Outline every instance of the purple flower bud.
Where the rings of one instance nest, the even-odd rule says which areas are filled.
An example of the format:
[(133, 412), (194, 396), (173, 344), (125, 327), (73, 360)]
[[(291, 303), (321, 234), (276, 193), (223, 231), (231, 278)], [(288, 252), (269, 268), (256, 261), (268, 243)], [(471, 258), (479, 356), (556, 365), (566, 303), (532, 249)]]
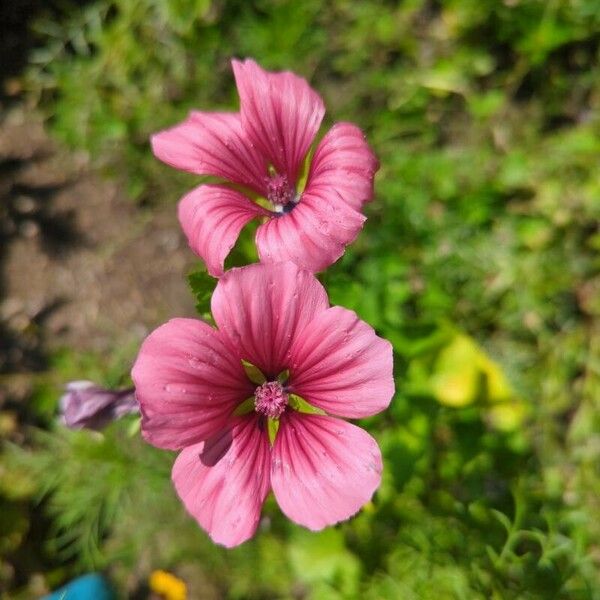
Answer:
[(60, 400), (60, 411), (64, 424), (71, 429), (77, 429), (86, 428), (96, 430), (101, 430), (111, 422), (118, 419), (127, 414), (139, 413), (139, 405), (135, 397), (134, 388), (129, 388), (121, 390), (111, 390), (101, 387), (90, 381), (73, 381), (66, 384), (66, 391)]

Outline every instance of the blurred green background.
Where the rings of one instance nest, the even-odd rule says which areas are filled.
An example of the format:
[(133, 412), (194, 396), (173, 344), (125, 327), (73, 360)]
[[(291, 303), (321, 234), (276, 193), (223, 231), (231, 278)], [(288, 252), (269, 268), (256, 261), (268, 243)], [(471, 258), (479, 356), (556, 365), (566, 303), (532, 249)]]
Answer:
[[(328, 124), (346, 119), (362, 127), (381, 161), (374, 202), (367, 207), (368, 222), (358, 240), (322, 278), (333, 302), (353, 309), (394, 344), (397, 393), (388, 413), (362, 422), (383, 447), (385, 468), (383, 484), (371, 503), (353, 520), (315, 535), (289, 523), (269, 500), (256, 539), (230, 552), (214, 546), (183, 511), (170, 485), (169, 472), (174, 456), (143, 444), (129, 419), (114, 424), (102, 435), (64, 430), (54, 417), (62, 381), (90, 378), (107, 385), (125, 384), (140, 338), (114, 336), (112, 346), (100, 354), (73, 347), (48, 349), (40, 367), (0, 362), (0, 385), (17, 377), (31, 377), (28, 393), (17, 401), (10, 388), (0, 398), (0, 589), (6, 598), (30, 598), (33, 589), (52, 588), (79, 573), (105, 568), (121, 590), (142, 599), (149, 572), (167, 569), (187, 582), (190, 598), (431, 599), (600, 599), (600, 136), (600, 1), (592, 0), (301, 1), (275, 0), (98, 0), (83, 4), (23, 2), (28, 44), (4, 72), (3, 110), (41, 115), (51, 136), (72, 156), (86, 156), (94, 172), (120, 186), (139, 220), (166, 206), (174, 213), (177, 199), (198, 180), (165, 167), (151, 156), (148, 135), (183, 118), (189, 109), (236, 109), (237, 99), (229, 58), (252, 56), (266, 68), (292, 70), (308, 78), (326, 101)], [(250, 235), (241, 239), (232, 263), (253, 259)], [(5, 219), (10, 218), (11, 195), (5, 195)], [(10, 351), (7, 332), (1, 350)]]

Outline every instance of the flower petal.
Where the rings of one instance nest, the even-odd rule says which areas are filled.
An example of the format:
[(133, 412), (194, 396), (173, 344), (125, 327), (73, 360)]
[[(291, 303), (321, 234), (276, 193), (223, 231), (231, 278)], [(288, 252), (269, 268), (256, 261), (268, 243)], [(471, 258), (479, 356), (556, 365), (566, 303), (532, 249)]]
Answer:
[(268, 211), (251, 201), (243, 194), (223, 186), (213, 185), (203, 185), (191, 191), (180, 201), (178, 210), (179, 220), (193, 251), (205, 261), (208, 272), (215, 277), (222, 276), (224, 260), (233, 247), (242, 228), (252, 219), (261, 215), (268, 216)]
[(232, 182), (247, 186), (264, 196), (267, 192), (265, 180), (268, 173), (267, 166), (263, 157), (251, 143), (247, 135), (243, 131), (239, 114), (233, 113), (192, 112), (182, 123), (153, 135), (151, 141), (153, 152), (158, 159), (175, 168), (200, 175), (210, 175), (222, 177)]
[(253, 535), (258, 525), (262, 505), (270, 489), (270, 474), (271, 450), (266, 431), (260, 427), (258, 416), (255, 414), (236, 419), (221, 432), (205, 442), (185, 448), (176, 459), (172, 472), (172, 479), (178, 494), (188, 511), (216, 543), (231, 547), (241, 544)]
[(328, 297), (323, 287), (312, 274), (289, 262), (269, 265), (256, 264), (227, 271), (219, 281), (212, 298), (212, 314), (221, 332), (229, 338), (232, 350), (239, 353), (239, 357), (258, 367), (268, 379), (273, 379), (287, 367), (289, 348), (295, 337), (315, 316), (328, 308)]
[(286, 175), (291, 183), (296, 183), (300, 167), (319, 128), (325, 112), (323, 101), (304, 79), (290, 72), (280, 72), (274, 73), (263, 70), (257, 63), (250, 59), (243, 61), (233, 60), (232, 65), (240, 97), (240, 110), (243, 127), (254, 144), (264, 155), (278, 172)]
[(394, 393), (392, 344), (376, 335), (372, 327), (357, 317), (355, 312), (335, 306), (317, 315), (296, 338), (290, 350), (290, 386), (293, 392), (311, 404), (331, 414), (351, 418), (360, 418), (377, 414), (388, 406)]
[(335, 194), (356, 210), (360, 210), (363, 204), (371, 200), (373, 196), (373, 184), (374, 176), (379, 167), (377, 159), (367, 143), (364, 135), (360, 129), (351, 123), (338, 123), (332, 127), (319, 144), (312, 159), (307, 182), (306, 189), (323, 199)]
[(275, 496), (282, 510), (291, 520), (312, 530), (318, 530), (351, 517), (370, 499), (380, 483), (382, 467), (381, 453), (375, 440), (362, 429), (344, 421), (332, 417), (291, 412), (282, 417), (273, 449), (273, 459), (271, 481)]
[(314, 193), (308, 189), (302, 196), (299, 202), (289, 213), (270, 219), (259, 227), (256, 234), (256, 242), (261, 262), (275, 262), (290, 260), (302, 267), (313, 272), (324, 270), (342, 256), (346, 246), (355, 240), (366, 218), (347, 204), (339, 197), (335, 199), (318, 196), (319, 190)]
[(141, 406), (143, 436), (150, 443), (161, 448), (178, 449), (206, 439), (221, 429), (226, 423), (235, 407), (253, 394), (254, 387), (246, 377), (239, 359), (227, 348), (220, 333), (202, 321), (194, 319), (173, 319), (152, 332), (143, 343), (132, 371), (132, 376), (136, 389), (136, 396)]

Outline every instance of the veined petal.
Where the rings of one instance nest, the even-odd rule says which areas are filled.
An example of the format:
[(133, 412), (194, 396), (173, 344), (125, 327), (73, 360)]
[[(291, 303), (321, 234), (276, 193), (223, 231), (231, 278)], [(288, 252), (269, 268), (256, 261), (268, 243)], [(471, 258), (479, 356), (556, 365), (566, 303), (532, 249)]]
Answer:
[(317, 315), (295, 339), (290, 351), (290, 378), (289, 383), (291, 390), (311, 404), (333, 415), (351, 418), (360, 418), (374, 415), (387, 408), (394, 394), (393, 363), (392, 344), (376, 335), (372, 327), (359, 319), (355, 312), (336, 306)]
[(269, 72), (262, 69), (257, 63), (250, 59), (243, 61), (233, 60), (232, 64), (240, 98), (240, 110), (243, 127), (255, 146), (259, 149), (278, 172), (286, 175), (291, 183), (296, 183), (300, 167), (316, 135), (325, 112), (323, 101), (304, 79), (290, 72)]
[(291, 520), (312, 530), (318, 530), (351, 517), (370, 499), (380, 483), (382, 468), (381, 453), (375, 440), (362, 429), (339, 419), (326, 416), (289, 412), (282, 417), (273, 449), (273, 460), (271, 474), (271, 482), (275, 496), (282, 510)]
[(254, 147), (242, 128), (240, 116), (236, 113), (191, 112), (187, 119), (178, 125), (155, 134), (151, 138), (152, 148), (156, 157), (172, 167), (200, 175), (211, 175), (224, 178), (232, 182), (247, 186), (264, 196), (267, 190), (265, 182), (268, 172), (265, 160), (258, 150)]
[(379, 167), (377, 159), (367, 143), (364, 135), (358, 127), (350, 123), (338, 123), (332, 127), (319, 144), (312, 159), (306, 186), (306, 190), (324, 199), (332, 196), (339, 197), (356, 210), (360, 210), (362, 206), (373, 198), (373, 188), (374, 176)]
[(290, 260), (302, 267), (313, 272), (324, 270), (342, 256), (346, 246), (355, 240), (366, 218), (346, 203), (341, 198), (321, 197), (318, 190), (314, 193), (308, 190), (303, 193), (298, 204), (288, 213), (271, 219), (259, 227), (256, 234), (256, 242), (261, 262), (274, 262)]
[(259, 417), (255, 414), (235, 419), (222, 431), (207, 441), (185, 448), (176, 459), (172, 472), (172, 479), (178, 494), (188, 511), (216, 543), (231, 547), (241, 544), (253, 535), (258, 525), (262, 506), (270, 488), (270, 474), (271, 450), (266, 431), (259, 424)]
[(249, 381), (238, 358), (225, 344), (222, 334), (199, 319), (172, 319), (157, 329), (148, 336), (142, 345), (132, 371), (132, 376), (136, 389), (136, 396), (142, 410), (142, 434), (149, 443), (162, 448), (179, 449), (206, 439), (223, 428), (235, 407), (253, 394), (254, 387)]
[(234, 245), (242, 228), (252, 219), (260, 215), (268, 216), (268, 212), (242, 194), (226, 187), (215, 185), (203, 185), (191, 191), (180, 201), (178, 210), (179, 220), (192, 250), (204, 260), (210, 274), (216, 277), (222, 276), (224, 261)]
[(239, 357), (255, 365), (269, 379), (273, 379), (287, 367), (289, 349), (296, 336), (317, 314), (326, 310), (329, 306), (327, 295), (323, 287), (311, 273), (300, 269), (293, 262), (266, 265), (256, 264), (231, 270), (225, 273), (218, 283), (212, 298), (212, 314), (221, 332), (229, 338), (232, 351), (239, 352)]

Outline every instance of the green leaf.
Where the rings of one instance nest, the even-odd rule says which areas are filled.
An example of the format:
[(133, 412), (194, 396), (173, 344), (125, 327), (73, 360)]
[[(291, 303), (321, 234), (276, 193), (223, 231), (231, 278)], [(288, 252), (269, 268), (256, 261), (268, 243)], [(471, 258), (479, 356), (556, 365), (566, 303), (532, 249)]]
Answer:
[(313, 406), (305, 400), (299, 396), (295, 394), (289, 394), (289, 406), (295, 410), (302, 413), (313, 414), (318, 414), (322, 415), (327, 414), (323, 410)]
[(298, 579), (311, 585), (326, 583), (333, 585), (346, 597), (357, 597), (361, 568), (360, 562), (354, 554), (347, 549), (342, 531), (331, 528), (318, 533), (310, 533), (299, 530), (295, 531), (293, 540), (288, 549), (289, 557), (292, 569)]
[(204, 270), (199, 270), (191, 273), (187, 277), (189, 285), (196, 300), (196, 304), (195, 308), (200, 315), (205, 315), (206, 313), (210, 313), (210, 300), (217, 282), (217, 280), (212, 277)]
[(250, 412), (254, 409), (254, 401), (255, 401), (254, 397), (250, 397), (243, 402), (237, 407), (233, 413), (233, 416), (240, 416), (246, 414)]
[(287, 369), (279, 373), (277, 377), (277, 381), (278, 381), (282, 384), (286, 383), (289, 378), (290, 373), (288, 369)]
[(501, 523), (508, 533), (512, 532), (511, 531), (513, 526), (509, 518), (503, 513), (495, 509), (491, 509), (491, 512), (496, 519)]
[(134, 437), (138, 435), (140, 431), (141, 425), (141, 418), (137, 418), (132, 419), (127, 428), (127, 435), (130, 437)]
[(273, 445), (279, 428), (279, 419), (274, 419), (268, 418), (267, 421), (269, 438), (271, 445)]
[(241, 361), (244, 369), (250, 381), (258, 385), (264, 384), (267, 380), (263, 373), (254, 365), (251, 363), (242, 359)]

